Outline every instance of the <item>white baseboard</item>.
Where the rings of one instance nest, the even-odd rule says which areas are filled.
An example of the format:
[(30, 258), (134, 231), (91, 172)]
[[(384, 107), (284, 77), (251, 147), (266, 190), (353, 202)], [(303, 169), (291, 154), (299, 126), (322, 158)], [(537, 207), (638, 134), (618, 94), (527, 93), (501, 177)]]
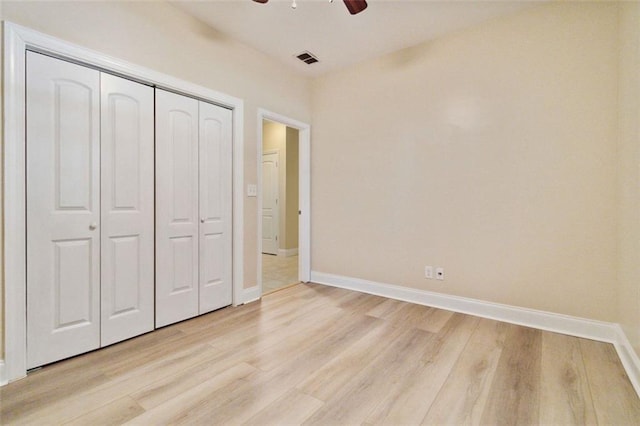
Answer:
[(3, 386), (7, 384), (8, 382), (8, 380), (6, 376), (5, 363), (5, 361), (4, 360), (0, 360), (0, 386)]
[(252, 287), (243, 289), (243, 304), (249, 303), (260, 299), (261, 295), (261, 291), (260, 287), (256, 285)]
[(617, 332), (617, 340), (614, 345), (621, 360), (621, 362), (632, 384), (639, 396), (640, 396), (640, 359), (633, 348), (628, 339), (621, 326), (615, 323), (615, 327)]
[(433, 292), (320, 272), (311, 271), (311, 282), (337, 287), (452, 311), (558, 333), (605, 342), (614, 344), (623, 365), (636, 391), (640, 397), (640, 362), (622, 329), (618, 324), (593, 320), (537, 310)]
[(298, 248), (292, 248), (290, 249), (278, 249), (278, 256), (280, 256), (289, 257), (298, 255)]
[(394, 299), (467, 314), (569, 335), (597, 340), (612, 343), (616, 342), (616, 331), (613, 324), (559, 314), (461, 297), (370, 281), (356, 278), (352, 278), (311, 271), (311, 282), (319, 283), (386, 297)]

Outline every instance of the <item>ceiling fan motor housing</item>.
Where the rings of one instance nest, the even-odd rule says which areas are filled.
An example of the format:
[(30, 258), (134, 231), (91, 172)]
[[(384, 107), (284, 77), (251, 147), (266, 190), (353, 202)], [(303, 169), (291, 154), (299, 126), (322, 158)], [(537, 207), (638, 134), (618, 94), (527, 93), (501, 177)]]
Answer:
[[(343, 0), (350, 14), (354, 15), (360, 13), (368, 7), (366, 0)], [(270, 0), (252, 0), (255, 2), (265, 4)], [(295, 8), (296, 0), (293, 0), (293, 8)]]

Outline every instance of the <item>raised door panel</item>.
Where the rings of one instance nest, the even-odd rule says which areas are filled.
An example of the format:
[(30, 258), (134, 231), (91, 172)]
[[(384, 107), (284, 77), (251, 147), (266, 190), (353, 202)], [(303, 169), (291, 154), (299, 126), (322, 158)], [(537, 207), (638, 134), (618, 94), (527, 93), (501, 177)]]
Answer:
[(101, 284), (101, 344), (104, 346), (153, 330), (154, 324), (154, 91), (151, 87), (115, 76), (102, 73), (101, 78), (101, 140), (102, 212), (101, 245), (102, 253)]
[(278, 232), (278, 207), (277, 203), (278, 195), (278, 153), (267, 153), (263, 154), (262, 167), (262, 252), (266, 254), (277, 254), (278, 248), (278, 242), (277, 238)]
[(203, 102), (199, 104), (199, 149), (200, 163), (199, 167), (200, 181), (199, 275), (200, 286), (199, 309), (200, 314), (224, 307), (232, 303), (232, 216), (232, 131), (232, 112), (225, 108)]
[(199, 313), (198, 255), (198, 100), (157, 89), (156, 91), (156, 328), (195, 316)]
[(27, 59), (27, 244), (27, 367), (32, 368), (97, 348), (100, 344), (100, 234), (98, 229), (100, 221), (100, 177), (99, 172), (100, 150), (100, 88), (98, 71), (28, 51)]
[(54, 283), (53, 290), (54, 332), (58, 332), (71, 327), (91, 324), (93, 315), (92, 292), (92, 287), (85, 285), (91, 281), (92, 249), (91, 239), (87, 238), (53, 242), (55, 254), (54, 253), (53, 279)]

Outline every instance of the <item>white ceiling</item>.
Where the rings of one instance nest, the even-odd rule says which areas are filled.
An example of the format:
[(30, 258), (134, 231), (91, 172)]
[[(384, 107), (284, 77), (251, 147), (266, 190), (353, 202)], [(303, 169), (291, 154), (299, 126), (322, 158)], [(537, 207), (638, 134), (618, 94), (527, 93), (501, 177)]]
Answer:
[[(266, 4), (260, 4), (250, 0), (227, 0), (189, 1), (179, 0), (172, 3), (220, 32), (244, 43), (290, 66), (308, 76), (315, 76), (371, 58), (414, 45), (501, 15), (508, 14), (537, 3), (524, 0), (498, 1), (476, 0), (464, 1), (396, 0), (368, 0), (369, 7), (360, 14), (352, 16), (348, 12), (342, 0), (297, 0), (297, 9), (291, 9), (291, 0), (271, 0)], [(306, 50), (313, 53), (321, 61), (310, 66), (301, 62), (294, 56)]]

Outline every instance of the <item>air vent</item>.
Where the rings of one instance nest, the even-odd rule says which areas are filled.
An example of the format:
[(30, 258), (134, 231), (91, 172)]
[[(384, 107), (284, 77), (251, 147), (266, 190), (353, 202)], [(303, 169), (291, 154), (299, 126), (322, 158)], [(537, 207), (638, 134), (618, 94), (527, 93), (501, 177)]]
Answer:
[(307, 51), (304, 52), (296, 56), (299, 59), (309, 65), (320, 61), (314, 56), (314, 55)]

